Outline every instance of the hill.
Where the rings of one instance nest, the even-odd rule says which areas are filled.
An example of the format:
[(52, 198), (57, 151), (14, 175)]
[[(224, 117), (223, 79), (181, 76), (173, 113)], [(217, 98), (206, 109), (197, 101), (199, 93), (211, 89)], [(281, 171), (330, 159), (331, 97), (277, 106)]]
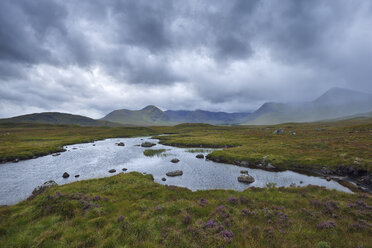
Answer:
[(124, 124), (128, 124), (142, 126), (174, 125), (182, 123), (205, 123), (218, 125), (225, 124), (238, 124), (247, 117), (250, 113), (237, 113), (215, 112), (200, 110), (191, 111), (185, 110), (180, 110), (176, 111), (172, 110), (163, 111), (152, 105), (150, 105), (140, 110), (131, 110), (123, 109), (114, 111), (105, 116), (102, 120), (110, 121), (119, 123)]
[(40, 123), (44, 124), (65, 125), (69, 125), (92, 126), (109, 126), (113, 127), (117, 126), (121, 126), (120, 124), (107, 121), (97, 120), (87, 117), (79, 115), (75, 115), (66, 113), (52, 112), (44, 112), (42, 113), (37, 113), (18, 116), (10, 118), (0, 119), (0, 123)]
[(259, 109), (246, 118), (245, 124), (251, 124), (255, 125), (266, 124), (277, 124), (287, 122), (310, 122), (328, 119), (344, 118), (349, 116), (358, 115), (372, 110), (372, 95), (347, 89), (337, 88), (333, 88), (328, 91), (313, 101), (312, 102), (292, 103), (274, 103), (272, 102), (263, 104)]
[(132, 110), (122, 109), (113, 111), (100, 120), (106, 121), (115, 122), (119, 123), (140, 126), (153, 126), (166, 125), (170, 125), (169, 119), (164, 112), (155, 106), (150, 105), (140, 110)]

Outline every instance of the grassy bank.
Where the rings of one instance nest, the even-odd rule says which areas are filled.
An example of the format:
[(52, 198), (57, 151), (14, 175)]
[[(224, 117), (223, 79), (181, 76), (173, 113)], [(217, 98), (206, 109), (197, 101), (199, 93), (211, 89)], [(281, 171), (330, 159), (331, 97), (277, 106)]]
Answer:
[(144, 127), (118, 127), (114, 128), (110, 127), (86, 127), (66, 125), (29, 124), (13, 124), (0, 124), (0, 160), (11, 160), (17, 158), (24, 159), (47, 154), (53, 152), (60, 151), (64, 145), (88, 142), (99, 139), (122, 137), (145, 136), (160, 134), (168, 129), (156, 127), (152, 128)]
[[(319, 169), (323, 167), (334, 169), (340, 166), (347, 166), (351, 165), (357, 168), (372, 172), (372, 119), (357, 119), (348, 121), (311, 123), (297, 124), (292, 123), (272, 126), (241, 126), (229, 127), (205, 125), (188, 125), (184, 124), (176, 126), (177, 134), (166, 136), (160, 136), (161, 143), (183, 147), (219, 147), (224, 149), (212, 152), (209, 158), (230, 163), (234, 163), (234, 161), (248, 161), (253, 164), (260, 164), (265, 156), (265, 163), (271, 163), (281, 169), (305, 168), (310, 169)], [(273, 133), (280, 128), (284, 129), (282, 134), (275, 134)]]
[(318, 187), (249, 189), (243, 192), (220, 190), (192, 192), (186, 189), (161, 185), (154, 183), (151, 176), (137, 173), (115, 175), (109, 178), (89, 180), (51, 188), (46, 192), (31, 200), (9, 207), (0, 207), (0, 247), (156, 247), (372, 247), (372, 197), (364, 194), (350, 194), (327, 190)]

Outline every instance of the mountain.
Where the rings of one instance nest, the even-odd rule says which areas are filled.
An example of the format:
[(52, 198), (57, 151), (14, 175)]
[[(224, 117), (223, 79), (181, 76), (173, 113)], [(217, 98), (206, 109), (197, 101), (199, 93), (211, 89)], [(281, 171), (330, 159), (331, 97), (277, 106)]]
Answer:
[(167, 115), (161, 110), (155, 106), (150, 105), (140, 110), (132, 110), (122, 109), (113, 111), (107, 115), (103, 118), (101, 120), (119, 123), (139, 126), (162, 125), (170, 125), (169, 119)]
[(341, 118), (367, 112), (372, 111), (372, 95), (366, 93), (340, 88), (332, 88), (312, 102), (294, 103), (274, 103), (272, 102), (263, 104), (261, 107), (245, 119), (244, 123), (256, 125), (263, 124), (276, 124), (286, 122), (308, 122), (329, 119)]
[(176, 111), (172, 110), (163, 111), (156, 107), (151, 105), (139, 110), (128, 110), (126, 109), (116, 110), (110, 113), (101, 119), (104, 120), (124, 124), (139, 125), (143, 126), (156, 125), (174, 125), (182, 123), (206, 123), (218, 125), (219, 124), (237, 124), (241, 122), (250, 114), (246, 113), (235, 113), (217, 112), (213, 112), (201, 110), (190, 111), (186, 110), (180, 110)]
[(71, 125), (90, 126), (122, 126), (119, 124), (106, 121), (99, 120), (95, 120), (91, 118), (83, 116), (64, 113), (54, 112), (45, 112), (41, 113), (38, 113), (23, 115), (15, 117), (3, 119), (0, 119), (0, 123), (35, 123), (52, 124), (56, 125), (57, 124)]
[(95, 120), (84, 116), (53, 112), (37, 113), (4, 119), (0, 119), (0, 123), (8, 122), (62, 124), (70, 124), (86, 126), (120, 126), (124, 125), (137, 126), (151, 126), (174, 125), (185, 123), (203, 123), (217, 125), (245, 124), (250, 125), (262, 125), (277, 124), (287, 122), (310, 122), (314, 121), (342, 119), (365, 117), (371, 116), (372, 106), (372, 95), (366, 93), (340, 88), (332, 88), (319, 97), (310, 102), (294, 103), (282, 103), (268, 102), (263, 105), (253, 113), (237, 113), (215, 112), (200, 110), (191, 111), (185, 110), (171, 110), (163, 111), (155, 106), (150, 105), (140, 110), (132, 110), (122, 109), (113, 111), (100, 120)]

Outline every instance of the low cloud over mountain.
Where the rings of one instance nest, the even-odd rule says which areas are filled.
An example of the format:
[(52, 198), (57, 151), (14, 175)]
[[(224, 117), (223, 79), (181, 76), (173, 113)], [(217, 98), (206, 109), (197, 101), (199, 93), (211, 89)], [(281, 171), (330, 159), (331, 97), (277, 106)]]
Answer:
[(35, 112), (52, 111), (69, 112), (99, 118), (113, 109), (139, 109), (151, 103), (163, 109), (178, 109), (236, 112), (251, 112), (267, 101), (284, 102), (295, 102), (310, 101), (332, 87), (338, 86), (371, 93), (372, 32), (369, 32), (372, 21), (372, 3), (366, 0), (356, 1), (288, 1), (246, 1), (242, 0), (224, 1), (154, 1), (96, 0), (92, 1), (52, 0), (29, 1), (25, 0), (2, 0), (0, 6), (0, 118)]

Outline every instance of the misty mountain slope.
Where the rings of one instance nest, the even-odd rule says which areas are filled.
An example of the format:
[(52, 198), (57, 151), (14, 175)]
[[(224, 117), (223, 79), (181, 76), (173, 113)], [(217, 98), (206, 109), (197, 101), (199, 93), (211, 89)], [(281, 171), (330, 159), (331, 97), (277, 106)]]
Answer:
[(126, 124), (142, 126), (159, 125), (170, 125), (169, 119), (164, 112), (155, 106), (150, 105), (140, 110), (129, 110), (125, 109), (117, 110), (113, 111), (100, 120), (102, 120), (120, 123), (122, 124)]
[(272, 103), (272, 102), (263, 104), (258, 110), (253, 113), (245, 120), (245, 124), (259, 125), (264, 124), (276, 124), (286, 122), (307, 122), (345, 117), (361, 113), (372, 111), (372, 95), (347, 89), (337, 88), (333, 88), (328, 91), (313, 101), (312, 102), (296, 103)]
[(23, 115), (15, 117), (3, 119), (0, 119), (0, 123), (41, 123), (45, 124), (64, 125), (69, 125), (92, 126), (110, 126), (112, 127), (117, 126), (121, 126), (120, 124), (116, 123), (109, 122), (107, 121), (95, 120), (91, 118), (83, 116), (64, 113), (54, 112), (44, 112), (42, 113), (38, 113)]

